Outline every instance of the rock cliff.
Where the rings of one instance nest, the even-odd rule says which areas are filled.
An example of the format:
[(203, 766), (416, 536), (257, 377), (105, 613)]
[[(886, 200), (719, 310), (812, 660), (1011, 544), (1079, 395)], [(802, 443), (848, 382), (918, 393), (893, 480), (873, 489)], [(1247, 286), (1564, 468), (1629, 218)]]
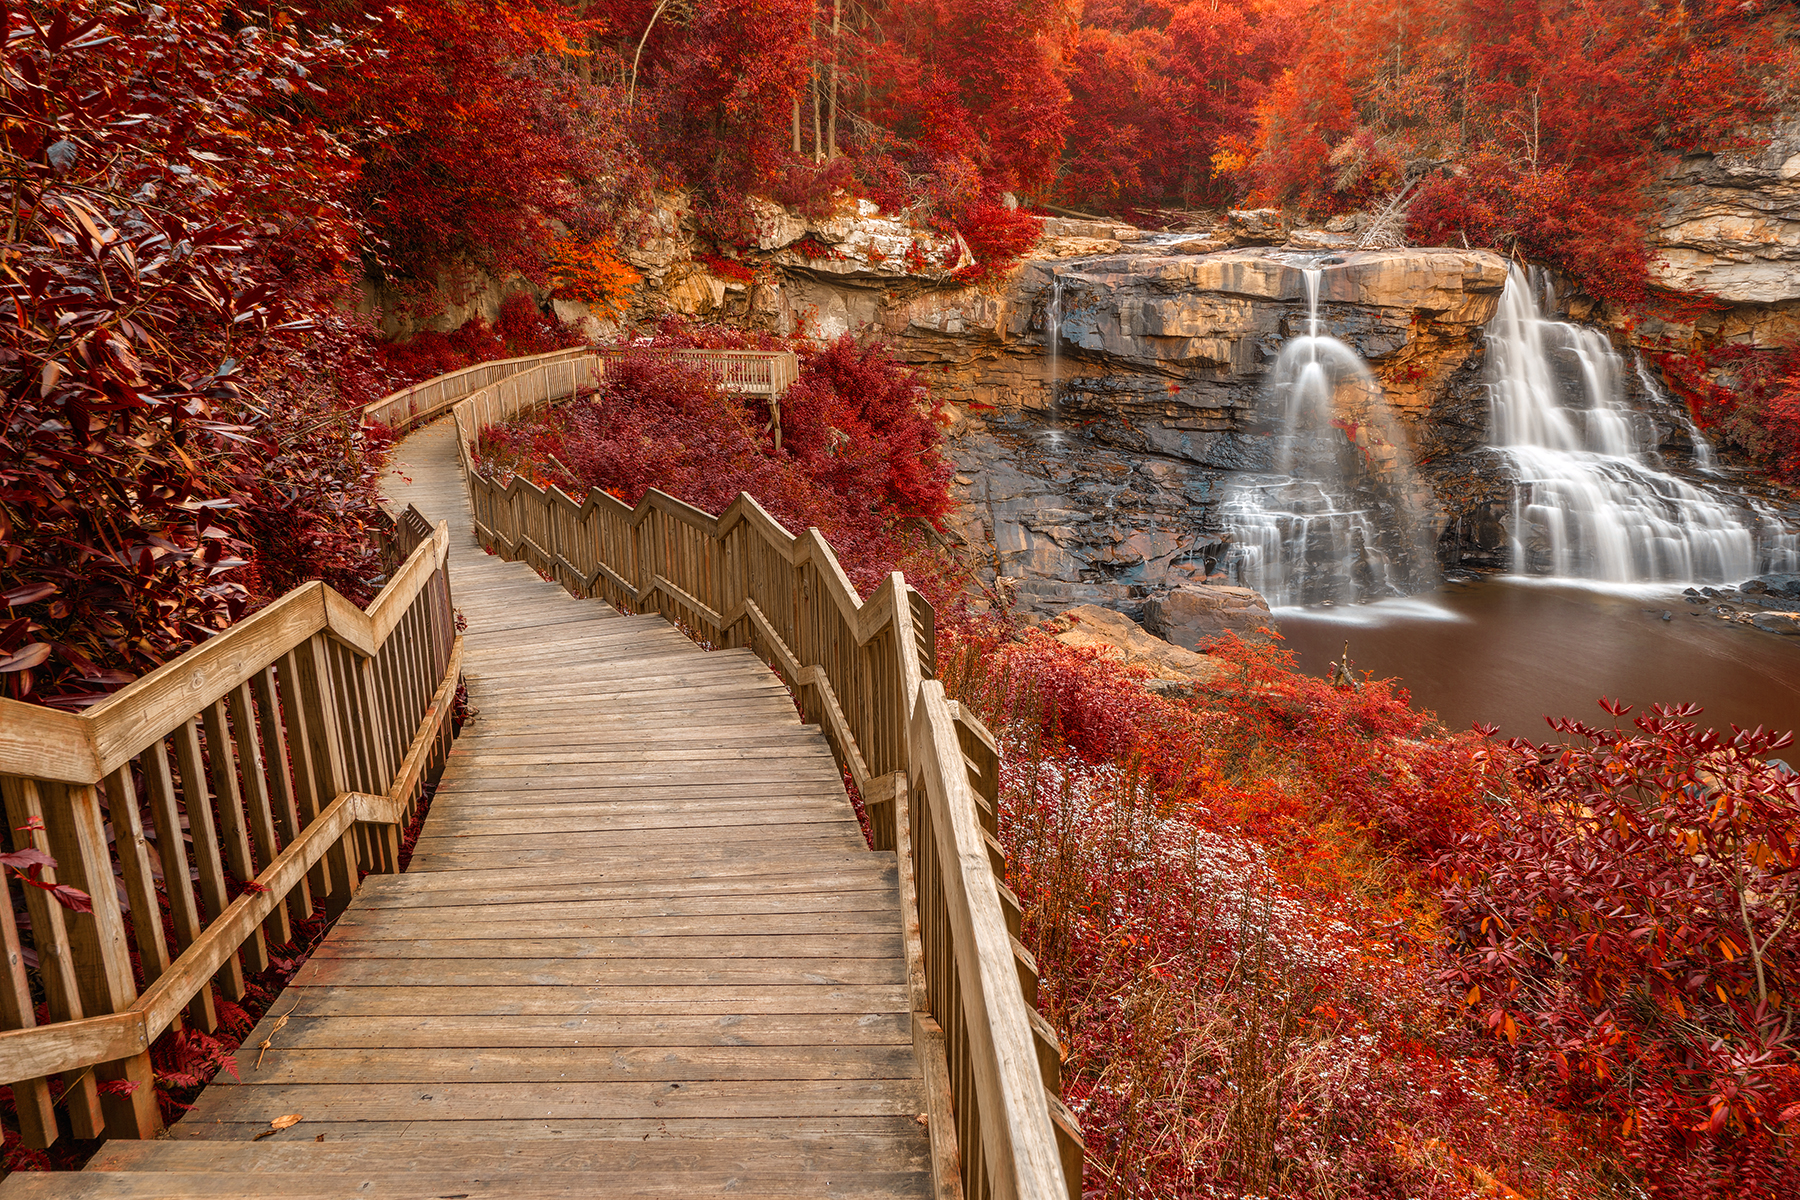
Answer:
[[(1338, 394), (1346, 451), (1381, 469), (1404, 443), (1424, 475), (1401, 482), (1408, 495), (1370, 500), (1428, 509), (1442, 563), (1504, 566), (1511, 491), (1487, 442), (1481, 335), (1507, 279), (1504, 259), (1481, 250), (1356, 248), (1363, 219), (1346, 216), (1321, 229), (1292, 229), (1277, 211), (1232, 212), (1207, 234), (1152, 234), (1106, 221), (1048, 220), (1034, 254), (997, 285), (961, 287), (958, 274), (974, 262), (967, 244), (856, 200), (816, 217), (752, 198), (747, 242), (720, 255), (682, 195), (663, 195), (640, 223), (644, 235), (622, 252), (645, 280), (622, 324), (599, 320), (578, 306), (557, 303), (558, 313), (607, 338), (641, 320), (676, 313), (822, 339), (874, 331), (925, 371), (949, 407), (960, 534), (977, 566), (1039, 612), (1095, 603), (1147, 618), (1168, 588), (1218, 582), (1227, 550), (1221, 506), (1234, 473), (1269, 471), (1280, 414), (1267, 384), (1281, 345), (1307, 328), (1307, 269), (1318, 269), (1320, 331), (1353, 346), (1377, 376), (1385, 409)], [(1684, 158), (1663, 181), (1659, 281), (1666, 287), (1715, 293), (1729, 303), (1681, 327), (1648, 321), (1621, 338), (1770, 340), (1800, 331), (1800, 119), (1779, 127), (1760, 151)], [(1669, 457), (1686, 455), (1690, 425), (1662, 396), (1642, 396)], [(489, 286), (471, 304), (496, 311), (503, 289)]]
[(1671, 291), (1709, 295), (1732, 304), (1769, 304), (1800, 299), (1800, 114), (1778, 123), (1751, 149), (1688, 156), (1673, 165), (1654, 193), (1659, 216), (1651, 235), (1653, 281)]
[[(884, 329), (904, 355), (932, 371), (954, 412), (952, 440), (963, 535), (988, 571), (1017, 581), (1015, 595), (1028, 607), (1051, 610), (1070, 604), (1100, 603), (1134, 612), (1159, 589), (1216, 576), (1225, 548), (1220, 506), (1232, 472), (1269, 469), (1274, 430), (1280, 422), (1265, 379), (1282, 342), (1307, 327), (1305, 267), (1321, 265), (1320, 316), (1324, 332), (1352, 344), (1370, 363), (1412, 441), (1422, 438), (1433, 401), (1471, 354), (1505, 282), (1505, 262), (1492, 254), (1459, 250), (1307, 251), (1250, 246), (1193, 253), (1191, 242), (1151, 237), (1088, 256), (1028, 261), (999, 292), (929, 292), (892, 304), (883, 314)], [(1351, 409), (1343, 429), (1366, 456), (1382, 454), (1379, 423)], [(1058, 315), (1054, 374), (1046, 338), (1052, 312)], [(1054, 229), (1049, 248), (1069, 245), (1073, 235)]]

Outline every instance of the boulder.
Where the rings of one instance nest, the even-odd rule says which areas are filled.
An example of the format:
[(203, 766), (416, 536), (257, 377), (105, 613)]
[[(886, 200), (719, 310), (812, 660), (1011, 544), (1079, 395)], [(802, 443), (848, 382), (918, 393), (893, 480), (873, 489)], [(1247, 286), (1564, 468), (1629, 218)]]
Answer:
[(1289, 227), (1284, 215), (1280, 209), (1258, 209), (1254, 210), (1228, 210), (1225, 223), (1231, 244), (1240, 246), (1281, 244), (1287, 240)]
[(1750, 624), (1762, 631), (1792, 636), (1800, 636), (1800, 613), (1766, 611), (1756, 613), (1750, 617)]
[(1170, 643), (1152, 635), (1122, 613), (1094, 605), (1082, 605), (1068, 610), (1043, 624), (1042, 628), (1060, 643), (1074, 647), (1099, 647), (1127, 664), (1147, 667), (1154, 679), (1178, 682), (1209, 682), (1229, 669), (1223, 662)]
[(1222, 585), (1183, 585), (1153, 596), (1146, 603), (1145, 627), (1176, 645), (1193, 649), (1230, 631), (1248, 640), (1269, 640), (1263, 627), (1274, 628), (1267, 601), (1253, 589)]

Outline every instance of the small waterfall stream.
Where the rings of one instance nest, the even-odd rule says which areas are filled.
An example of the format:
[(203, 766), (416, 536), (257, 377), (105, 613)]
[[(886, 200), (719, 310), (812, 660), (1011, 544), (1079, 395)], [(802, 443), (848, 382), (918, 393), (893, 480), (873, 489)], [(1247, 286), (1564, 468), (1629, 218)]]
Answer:
[(1050, 430), (1048, 439), (1052, 447), (1060, 446), (1063, 437), (1060, 429), (1058, 396), (1060, 377), (1059, 373), (1060, 345), (1062, 334), (1062, 279), (1052, 269), (1050, 297), (1046, 308), (1044, 336), (1047, 348), (1047, 384), (1050, 401)]
[[(1661, 469), (1654, 456), (1655, 434), (1647, 417), (1629, 406), (1621, 377), (1623, 360), (1600, 331), (1548, 318), (1531, 280), (1515, 265), (1488, 334), (1493, 445), (1509, 459), (1517, 476), (1512, 531), (1514, 569), (1516, 573), (1613, 583), (1724, 583), (1748, 578), (1788, 557), (1776, 538), (1759, 532), (1768, 522), (1742, 500), (1688, 482)], [(1708, 466), (1711, 446), (1693, 429), (1698, 462)]]
[(1324, 333), (1320, 307), (1322, 266), (1303, 267), (1307, 307), (1306, 332), (1285, 341), (1274, 368), (1272, 391), (1283, 411), (1274, 454), (1275, 474), (1246, 476), (1233, 486), (1222, 507), (1232, 548), (1226, 566), (1240, 582), (1261, 592), (1272, 606), (1352, 603), (1419, 590), (1435, 575), (1425, 537), (1428, 532), (1402, 434), (1365, 362), (1351, 346)]

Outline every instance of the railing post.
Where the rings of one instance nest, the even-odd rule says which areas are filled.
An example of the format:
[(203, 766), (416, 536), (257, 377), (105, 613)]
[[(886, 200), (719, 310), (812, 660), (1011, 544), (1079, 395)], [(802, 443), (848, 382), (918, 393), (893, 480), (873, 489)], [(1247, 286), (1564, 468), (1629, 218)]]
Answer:
[[(81, 1019), (85, 1013), (64, 909), (40, 888), (26, 888), (24, 893), (51, 1023)], [(31, 847), (57, 858), (49, 836), (47, 819), (38, 785), (33, 779), (0, 778), (9, 827)], [(85, 1139), (103, 1136), (105, 1124), (93, 1071), (64, 1072), (65, 1092), (63, 1100), (74, 1136)], [(73, 880), (73, 871), (63, 874), (47, 868), (42, 874), (45, 881)]]
[[(40, 786), (59, 882), (80, 888), (92, 898), (91, 914), (70, 914), (66, 920), (74, 972), (85, 1016), (124, 1011), (138, 997), (97, 791), (93, 785), (44, 784)], [(141, 1139), (154, 1138), (162, 1130), (148, 1046), (128, 1058), (96, 1065), (95, 1076), (100, 1082), (123, 1082), (129, 1087), (110, 1089), (100, 1097), (107, 1137)]]

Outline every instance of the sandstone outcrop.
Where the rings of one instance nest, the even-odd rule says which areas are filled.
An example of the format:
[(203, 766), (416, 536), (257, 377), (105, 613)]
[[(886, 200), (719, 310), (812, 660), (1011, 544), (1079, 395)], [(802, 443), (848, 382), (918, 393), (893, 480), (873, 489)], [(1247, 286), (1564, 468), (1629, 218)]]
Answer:
[(1151, 596), (1145, 606), (1145, 627), (1160, 637), (1178, 646), (1194, 650), (1226, 633), (1234, 633), (1247, 640), (1266, 641), (1270, 637), (1264, 630), (1276, 628), (1266, 600), (1253, 589), (1225, 585), (1178, 586)]
[(1755, 149), (1686, 156), (1670, 169), (1653, 195), (1660, 213), (1651, 236), (1653, 281), (1673, 291), (1708, 295), (1732, 303), (1770, 304), (1800, 299), (1800, 114), (1777, 123)]
[(1150, 633), (1129, 618), (1113, 610), (1093, 605), (1082, 605), (1068, 609), (1040, 626), (1059, 643), (1074, 647), (1099, 647), (1105, 653), (1128, 665), (1145, 667), (1153, 679), (1182, 683), (1209, 682), (1230, 669), (1222, 661), (1169, 642)]

